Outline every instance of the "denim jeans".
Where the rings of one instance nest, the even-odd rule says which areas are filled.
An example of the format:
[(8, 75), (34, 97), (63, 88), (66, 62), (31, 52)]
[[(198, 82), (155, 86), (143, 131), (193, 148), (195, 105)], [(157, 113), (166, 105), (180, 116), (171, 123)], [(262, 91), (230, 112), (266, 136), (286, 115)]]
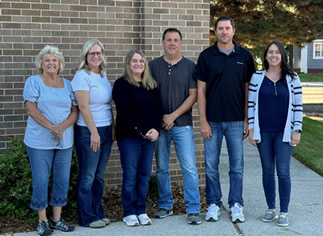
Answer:
[(260, 156), (262, 165), (263, 177), (262, 176), (264, 190), (267, 204), (269, 209), (273, 209), (276, 207), (275, 200), (276, 193), (275, 186), (275, 167), (276, 165), (277, 172), (279, 189), (280, 205), (280, 212), (288, 212), (288, 207), (290, 200), (291, 188), (290, 169), (290, 165), (291, 155), (294, 147), (289, 145), (290, 144), (286, 142), (282, 142), (283, 136), (283, 132), (261, 132), (261, 142), (257, 144), (257, 146)]
[(48, 188), (49, 178), (52, 170), (52, 181), (50, 201), (49, 204), (53, 206), (65, 206), (67, 203), (67, 197), (69, 185), (70, 170), (71, 164), (72, 152), (72, 148), (62, 149), (57, 149), (45, 150), (35, 149), (27, 146), (27, 150), (30, 162), (32, 173), (32, 178), (33, 188), (32, 199), (30, 207), (35, 210), (40, 210), (44, 209), (48, 207), (47, 200), (48, 202)]
[(210, 140), (204, 139), (205, 158), (206, 180), (206, 200), (208, 204), (215, 204), (221, 207), (222, 203), (221, 200), (222, 196), (218, 165), (219, 167), (221, 149), (223, 137), (225, 136), (229, 159), (229, 169), (230, 187), (228, 199), (228, 203), (230, 208), (236, 203), (243, 205), (242, 191), (243, 183), (243, 171), (244, 167), (243, 158), (243, 121), (236, 121), (234, 122), (209, 122), (212, 134)]
[(120, 155), (123, 171), (122, 194), (122, 201), (124, 213), (125, 217), (129, 215), (138, 215), (142, 214), (146, 212), (146, 197), (148, 193), (149, 187), (149, 183), (151, 172), (152, 166), (152, 162), (154, 150), (154, 143), (146, 139), (138, 138), (127, 138), (117, 143), (120, 151)]
[(171, 140), (173, 140), (177, 157), (179, 161), (183, 176), (184, 186), (184, 196), (186, 209), (187, 213), (196, 213), (200, 212), (200, 204), (199, 183), (196, 165), (195, 150), (195, 144), (192, 126), (187, 126), (183, 127), (174, 127), (170, 130), (161, 130), (160, 135), (156, 142), (156, 159), (157, 169), (156, 173), (159, 195), (159, 207), (161, 208), (172, 209), (174, 202), (172, 196), (170, 174), (169, 169)]
[(112, 132), (111, 126), (99, 127), (97, 129), (100, 136), (100, 142), (101, 142), (99, 150), (95, 153), (90, 147), (90, 142), (91, 134), (87, 127), (75, 125), (75, 143), (79, 164), (79, 173), (77, 187), (77, 191), (78, 213), (80, 226), (89, 226), (90, 223), (105, 218), (104, 210), (101, 203), (104, 185), (104, 174), (110, 154), (112, 142)]

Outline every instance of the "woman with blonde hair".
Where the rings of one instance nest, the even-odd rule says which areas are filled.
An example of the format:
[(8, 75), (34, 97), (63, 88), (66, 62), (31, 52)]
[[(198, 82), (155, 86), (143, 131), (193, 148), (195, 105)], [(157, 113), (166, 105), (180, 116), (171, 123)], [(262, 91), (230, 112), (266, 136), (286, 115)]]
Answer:
[(48, 235), (52, 233), (48, 221), (46, 214), (46, 209), (48, 206), (48, 185), (51, 174), (52, 182), (51, 194), (49, 203), (53, 208), (53, 215), (51, 219), (51, 227), (65, 232), (74, 230), (74, 227), (69, 224), (61, 217), (62, 207), (67, 204), (67, 198), (72, 154), (73, 138), (73, 126), (77, 118), (77, 108), (70, 81), (58, 75), (64, 68), (64, 58), (60, 50), (56, 47), (47, 45), (41, 50), (36, 59), (35, 64), (39, 74), (29, 77), (26, 81), (23, 93), (24, 101), (26, 105), (28, 116), (27, 125), (24, 139), (24, 143), (26, 144), (32, 172), (33, 191), (31, 203), (31, 208), (38, 211), (39, 219), (39, 223), (37, 229), (39, 235)]
[(104, 47), (100, 41), (94, 39), (86, 42), (83, 47), (81, 54), (81, 61), (77, 72), (72, 81), (72, 86), (79, 108), (79, 116), (75, 126), (75, 143), (79, 164), (79, 173), (77, 187), (77, 194), (78, 208), (79, 224), (84, 227), (99, 228), (109, 224), (110, 220), (106, 217), (101, 203), (104, 185), (104, 174), (110, 154), (112, 142), (112, 115), (110, 103), (112, 99), (112, 89), (105, 72), (105, 68)]
[(151, 169), (154, 150), (154, 142), (158, 137), (162, 119), (159, 94), (157, 90), (157, 84), (151, 75), (145, 54), (138, 50), (131, 50), (126, 57), (125, 62), (124, 76), (120, 78), (115, 82), (113, 90), (113, 99), (115, 103), (117, 112), (116, 125), (116, 136), (120, 153), (121, 162), (123, 170), (122, 195), (122, 201), (124, 212), (124, 221), (128, 226), (147, 225), (153, 224), (151, 220), (146, 213), (146, 204), (145, 200), (148, 192)]

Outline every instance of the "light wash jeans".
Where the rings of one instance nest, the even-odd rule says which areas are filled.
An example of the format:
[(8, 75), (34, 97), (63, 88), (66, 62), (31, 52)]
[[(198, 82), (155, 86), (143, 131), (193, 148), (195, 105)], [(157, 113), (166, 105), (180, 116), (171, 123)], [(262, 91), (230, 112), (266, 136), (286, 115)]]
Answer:
[(243, 205), (242, 191), (243, 181), (243, 170), (244, 166), (243, 159), (243, 121), (237, 121), (233, 122), (209, 122), (211, 129), (212, 135), (210, 140), (204, 139), (205, 158), (206, 178), (206, 200), (208, 204), (215, 204), (219, 206), (222, 205), (221, 199), (222, 195), (220, 183), (219, 170), (218, 168), (223, 136), (225, 137), (229, 156), (229, 166), (230, 187), (228, 199), (228, 203), (230, 208), (236, 203)]
[(48, 185), (51, 172), (52, 174), (52, 181), (50, 201), (49, 204), (53, 206), (65, 206), (67, 203), (67, 197), (69, 185), (70, 169), (71, 165), (72, 151), (72, 147), (67, 149), (58, 149), (44, 150), (32, 148), (27, 146), (27, 150), (30, 162), (32, 173), (32, 179), (33, 187), (32, 200), (30, 205), (32, 209), (36, 210), (40, 210), (44, 209), (48, 207)]
[(174, 202), (172, 197), (170, 176), (169, 169), (171, 140), (173, 140), (177, 157), (180, 163), (183, 176), (184, 186), (184, 195), (186, 210), (187, 213), (200, 213), (200, 204), (199, 183), (196, 165), (195, 150), (195, 144), (192, 126), (185, 126), (183, 127), (173, 127), (170, 131), (161, 129), (159, 138), (157, 139), (155, 148), (156, 154), (157, 171), (156, 173), (159, 195), (159, 208), (172, 209)]
[(290, 165), (291, 155), (294, 147), (290, 146), (288, 142), (282, 142), (283, 136), (283, 132), (261, 132), (261, 142), (257, 144), (257, 146), (260, 156), (262, 165), (263, 177), (262, 176), (264, 190), (267, 204), (269, 209), (273, 209), (276, 207), (275, 200), (276, 196), (275, 181), (275, 167), (276, 165), (278, 179), (280, 206), (280, 212), (287, 213), (290, 200), (291, 190)]

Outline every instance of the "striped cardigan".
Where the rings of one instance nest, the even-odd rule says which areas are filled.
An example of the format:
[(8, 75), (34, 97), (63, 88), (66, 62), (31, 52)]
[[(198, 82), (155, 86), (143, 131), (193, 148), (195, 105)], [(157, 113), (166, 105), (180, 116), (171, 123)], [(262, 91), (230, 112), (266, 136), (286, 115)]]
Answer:
[[(291, 142), (291, 136), (292, 132), (298, 130), (302, 130), (303, 111), (302, 96), (302, 87), (301, 82), (297, 74), (292, 81), (291, 76), (287, 75), (286, 77), (289, 93), (289, 101), (287, 118), (284, 130), (283, 138), (282, 142)], [(263, 80), (265, 76), (266, 71), (257, 71), (252, 77), (249, 85), (248, 100), (248, 119), (249, 129), (253, 129), (254, 133), (253, 140), (255, 140), (259, 143), (261, 140), (259, 122), (259, 115), (258, 113), (259, 109), (258, 105), (259, 97), (259, 91)], [(273, 110), (275, 112), (274, 108), (268, 108)]]

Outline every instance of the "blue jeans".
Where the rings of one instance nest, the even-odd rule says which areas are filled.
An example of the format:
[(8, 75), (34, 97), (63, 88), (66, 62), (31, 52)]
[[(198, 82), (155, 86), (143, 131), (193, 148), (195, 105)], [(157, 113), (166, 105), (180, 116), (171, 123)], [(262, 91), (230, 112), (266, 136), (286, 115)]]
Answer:
[(52, 170), (52, 183), (51, 190), (50, 205), (55, 206), (65, 206), (67, 203), (67, 197), (69, 185), (69, 180), (71, 163), (72, 153), (72, 147), (67, 149), (57, 149), (45, 150), (35, 149), (27, 146), (27, 150), (30, 162), (32, 173), (32, 178), (33, 188), (32, 199), (30, 207), (35, 210), (40, 210), (44, 209), (48, 207), (47, 200), (48, 202), (48, 188), (49, 178)]
[(152, 166), (152, 162), (154, 150), (154, 143), (146, 139), (138, 138), (127, 138), (117, 143), (120, 151), (120, 155), (123, 172), (122, 195), (122, 201), (124, 213), (125, 217), (129, 215), (138, 215), (142, 214), (146, 212), (146, 197), (148, 193), (149, 187), (149, 183), (151, 172)]
[(173, 140), (177, 157), (180, 163), (183, 176), (184, 186), (184, 196), (186, 209), (187, 213), (196, 213), (200, 212), (200, 204), (199, 183), (196, 165), (195, 150), (195, 144), (192, 126), (187, 126), (183, 127), (174, 127), (168, 131), (161, 129), (159, 137), (156, 142), (156, 159), (157, 169), (156, 173), (159, 195), (159, 207), (161, 208), (172, 209), (174, 202), (172, 197), (170, 176), (169, 169), (171, 140)]
[(263, 175), (262, 177), (264, 190), (267, 204), (269, 209), (273, 209), (276, 207), (275, 200), (276, 193), (275, 186), (275, 167), (276, 165), (277, 172), (279, 189), (280, 205), (280, 212), (288, 212), (288, 207), (290, 200), (291, 188), (290, 169), (290, 165), (291, 155), (293, 150), (293, 146), (291, 146), (286, 142), (282, 142), (283, 136), (283, 132), (261, 132), (261, 142), (257, 144), (257, 147), (260, 155), (262, 166)]
[(78, 213), (80, 226), (89, 226), (90, 223), (105, 218), (105, 214), (101, 202), (103, 194), (104, 182), (104, 174), (110, 154), (112, 142), (112, 132), (111, 126), (99, 127), (97, 129), (100, 136), (100, 140), (101, 142), (99, 150), (95, 153), (90, 147), (90, 140), (91, 134), (87, 127), (75, 125), (75, 143), (79, 164), (79, 173), (77, 187), (77, 191)]
[(243, 205), (242, 191), (243, 183), (243, 171), (244, 167), (243, 156), (243, 121), (237, 121), (233, 122), (209, 122), (212, 134), (210, 140), (204, 139), (205, 158), (206, 180), (206, 200), (208, 204), (215, 204), (221, 207), (222, 203), (221, 201), (222, 195), (220, 183), (219, 170), (218, 168), (223, 136), (225, 137), (226, 141), (229, 158), (229, 167), (230, 187), (228, 199), (228, 203), (230, 208), (236, 203)]

